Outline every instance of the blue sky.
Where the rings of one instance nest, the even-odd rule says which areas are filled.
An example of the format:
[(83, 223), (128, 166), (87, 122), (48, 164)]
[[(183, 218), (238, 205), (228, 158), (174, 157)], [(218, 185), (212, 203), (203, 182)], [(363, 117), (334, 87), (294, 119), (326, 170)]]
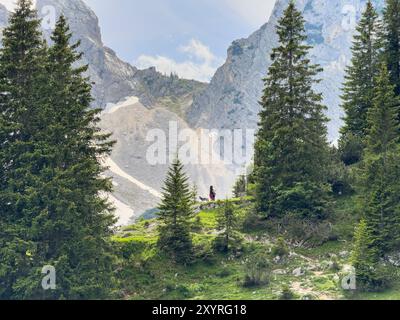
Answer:
[(99, 18), (105, 44), (115, 50), (122, 59), (142, 68), (154, 65), (162, 72), (168, 73), (172, 71), (185, 78), (193, 78), (203, 81), (209, 80), (219, 65), (225, 60), (227, 48), (233, 40), (248, 36), (266, 22), (274, 4), (275, 0), (112, 0), (85, 0), (96, 13)]
[[(154, 66), (161, 72), (169, 74), (173, 72), (184, 78), (206, 81), (210, 80), (215, 71), (224, 61), (226, 57), (226, 51), (233, 40), (248, 36), (267, 21), (273, 8), (275, 0), (84, 0), (95, 12), (99, 18), (104, 43), (115, 51), (124, 60), (131, 63), (140, 68)], [(16, 0), (0, 0), (4, 4), (11, 10)]]

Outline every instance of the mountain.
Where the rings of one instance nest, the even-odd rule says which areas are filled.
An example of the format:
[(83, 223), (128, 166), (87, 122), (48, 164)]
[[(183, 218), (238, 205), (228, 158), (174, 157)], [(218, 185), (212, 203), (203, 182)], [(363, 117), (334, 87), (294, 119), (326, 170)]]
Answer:
[(94, 106), (104, 108), (109, 103), (117, 103), (129, 96), (137, 96), (145, 106), (150, 106), (172, 98), (179, 101), (184, 101), (193, 92), (202, 89), (205, 85), (196, 81), (178, 79), (174, 77), (165, 76), (159, 73), (153, 68), (139, 70), (133, 66), (119, 59), (115, 52), (103, 44), (98, 18), (89, 6), (83, 0), (37, 0), (36, 4), (39, 15), (44, 19), (42, 24), (45, 37), (49, 40), (54, 19), (51, 15), (55, 13), (55, 18), (62, 14), (67, 18), (73, 33), (73, 41), (81, 41), (80, 49), (84, 54), (82, 63), (89, 65), (89, 73), (91, 80), (94, 84), (92, 93), (95, 99)]
[[(51, 28), (49, 28), (49, 14), (55, 13), (57, 18), (61, 13), (68, 19), (73, 36), (72, 40), (81, 42), (80, 49), (84, 54), (82, 63), (89, 65), (88, 75), (94, 84), (92, 93), (95, 99), (93, 106), (108, 110), (103, 113), (101, 125), (104, 130), (114, 133), (112, 137), (117, 143), (111, 157), (105, 164), (111, 168), (106, 174), (113, 178), (115, 193), (109, 198), (114, 202), (121, 224), (129, 222), (129, 215), (137, 217), (143, 213), (156, 207), (159, 201), (162, 185), (168, 166), (151, 166), (146, 159), (146, 151), (151, 144), (145, 140), (148, 130), (164, 128), (168, 133), (168, 124), (172, 121), (180, 124), (180, 128), (188, 128), (184, 117), (188, 109), (192, 104), (194, 95), (205, 89), (206, 84), (191, 80), (181, 79), (174, 75), (167, 76), (157, 72), (155, 68), (140, 70), (118, 58), (115, 52), (103, 44), (98, 18), (92, 10), (81, 0), (37, 0), (36, 4), (38, 12), (43, 18), (43, 30), (45, 36), (50, 43)], [(227, 171), (220, 165), (215, 169), (198, 166), (188, 166), (188, 173), (201, 192), (207, 196), (207, 187), (213, 183), (220, 185), (222, 190), (230, 190), (233, 180), (234, 174), (225, 174), (225, 180), (220, 177)]]
[[(187, 116), (192, 127), (225, 128), (257, 128), (259, 108), (258, 102), (261, 97), (263, 86), (262, 80), (266, 75), (271, 62), (270, 56), (272, 48), (278, 46), (278, 39), (275, 31), (277, 23), (283, 11), (287, 6), (290, 0), (277, 0), (273, 13), (269, 21), (258, 30), (247, 38), (234, 41), (228, 51), (228, 56), (224, 65), (219, 68), (207, 89), (196, 96)], [(342, 0), (297, 0), (296, 5), (303, 12), (308, 36), (308, 43), (314, 47), (311, 51), (311, 58), (314, 63), (318, 63), (324, 68), (324, 72), (319, 77), (323, 80), (316, 89), (323, 93), (324, 101), (328, 108), (328, 117), (332, 120), (329, 124), (329, 141), (336, 141), (339, 136), (339, 129), (342, 124), (341, 118), (343, 114), (340, 105), (340, 89), (342, 85), (346, 65), (350, 62), (351, 56), (350, 48), (354, 33), (356, 21), (360, 18), (367, 1), (363, 0), (346, 1)], [(374, 0), (374, 4), (379, 8), (383, 7), (384, 0)]]
[[(50, 44), (50, 36), (56, 19), (62, 14), (68, 19), (73, 36), (72, 41), (81, 41), (79, 50), (84, 53), (82, 63), (89, 65), (88, 75), (93, 83), (92, 93), (94, 98), (93, 107), (116, 111), (103, 113), (102, 129), (113, 133), (113, 139), (118, 142), (112, 156), (104, 164), (111, 168), (106, 174), (113, 178), (115, 193), (108, 196), (117, 209), (116, 213), (120, 220), (118, 224), (127, 224), (132, 217), (137, 217), (158, 205), (163, 180), (167, 171), (167, 166), (151, 166), (146, 160), (146, 151), (149, 144), (146, 140), (146, 131), (153, 129), (165, 128), (172, 121), (179, 123), (181, 128), (188, 128), (184, 116), (187, 110), (192, 104), (194, 95), (205, 89), (206, 84), (191, 80), (180, 79), (174, 75), (167, 76), (157, 72), (155, 68), (140, 70), (118, 58), (115, 52), (103, 44), (97, 16), (83, 0), (36, 0), (37, 11), (42, 20), (42, 32)], [(188, 172), (192, 178), (192, 182), (198, 185), (200, 191), (206, 196), (208, 186), (213, 183), (220, 185), (222, 190), (230, 190), (234, 175), (227, 174), (223, 166), (217, 165), (215, 170), (198, 166), (188, 167)], [(0, 4), (0, 30), (7, 26), (9, 13), (4, 5)], [(226, 179), (227, 175), (233, 178)]]
[[(145, 156), (152, 143), (147, 141), (147, 134), (151, 129), (162, 130), (168, 135), (170, 123), (176, 123), (179, 130), (196, 132), (190, 129), (185, 120), (187, 109), (193, 104), (193, 96), (206, 88), (207, 84), (196, 81), (181, 79), (174, 75), (164, 75), (151, 68), (140, 70), (118, 58), (115, 52), (103, 44), (98, 18), (83, 0), (37, 0), (36, 5), (39, 16), (43, 19), (42, 27), (45, 38), (51, 43), (50, 37), (55, 20), (62, 14), (67, 18), (73, 35), (72, 42), (81, 41), (79, 50), (84, 53), (82, 63), (89, 66), (88, 75), (93, 83), (92, 93), (94, 97), (93, 107), (99, 107), (105, 110), (101, 116), (102, 120), (100, 124), (103, 130), (113, 133), (112, 138), (117, 142), (111, 157), (104, 162), (109, 169), (105, 174), (113, 178), (114, 188), (114, 195), (107, 195), (117, 208), (116, 213), (119, 218), (119, 224), (127, 224), (129, 220), (155, 208), (160, 201), (162, 185), (169, 165), (151, 165)], [(218, 187), (220, 197), (230, 195), (235, 176), (234, 172), (227, 170), (222, 163), (207, 165), (188, 165), (186, 168), (192, 183), (198, 185), (199, 195), (207, 197), (210, 184)], [(0, 28), (5, 28), (9, 14), (4, 6), (0, 5)]]

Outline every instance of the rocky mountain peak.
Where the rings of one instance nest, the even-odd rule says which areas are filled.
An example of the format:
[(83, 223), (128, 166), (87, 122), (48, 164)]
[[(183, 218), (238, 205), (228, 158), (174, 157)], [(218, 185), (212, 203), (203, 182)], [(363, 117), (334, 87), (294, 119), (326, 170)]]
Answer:
[[(216, 73), (207, 89), (196, 97), (192, 106), (188, 112), (188, 118), (192, 126), (198, 127), (221, 128), (256, 128), (260, 107), (258, 102), (262, 94), (263, 84), (262, 80), (266, 75), (271, 62), (270, 55), (272, 49), (278, 45), (278, 40), (275, 30), (278, 21), (290, 0), (278, 0), (270, 20), (258, 30), (247, 38), (234, 41), (228, 51), (228, 56), (226, 62)], [(366, 0), (299, 0), (295, 3), (304, 15), (308, 37), (308, 43), (314, 46), (310, 53), (312, 61), (321, 65), (325, 71), (319, 76), (323, 80), (316, 89), (324, 94), (324, 103), (328, 106), (328, 116), (331, 120), (329, 127), (329, 139), (334, 142), (337, 138), (341, 124), (342, 111), (340, 107), (340, 91), (346, 65), (350, 62), (351, 56), (350, 48), (356, 24), (365, 8)], [(383, 7), (384, 0), (373, 0), (378, 10)]]

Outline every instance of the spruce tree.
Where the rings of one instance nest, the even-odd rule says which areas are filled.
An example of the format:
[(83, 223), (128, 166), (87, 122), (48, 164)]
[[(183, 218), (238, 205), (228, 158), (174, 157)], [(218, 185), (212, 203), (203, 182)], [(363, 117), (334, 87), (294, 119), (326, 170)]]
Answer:
[(305, 42), (307, 38), (305, 32), (304, 19), (292, 0), (279, 21), (277, 28), (280, 45), (274, 49), (271, 57), (273, 61), (266, 79), (264, 92), (261, 103), (262, 109), (260, 114), (261, 120), (255, 149), (255, 165), (257, 184), (257, 207), (259, 211), (271, 216), (280, 216), (290, 213), (300, 217), (317, 218), (323, 218), (326, 212), (326, 206), (327, 194), (325, 186), (325, 170), (328, 154), (326, 119), (324, 112), (326, 108), (322, 103), (322, 95), (313, 90), (314, 85), (318, 83), (317, 74), (321, 71), (320, 67), (311, 63), (308, 56), (310, 48)]
[(240, 175), (236, 181), (233, 190), (233, 194), (235, 198), (239, 198), (244, 196), (245, 194), (246, 196), (247, 188), (247, 176), (245, 175)]
[(395, 87), (395, 93), (398, 97), (400, 94), (400, 0), (386, 0), (386, 7), (384, 11), (385, 39), (385, 52), (384, 54), (387, 64), (390, 75), (391, 82)]
[(395, 248), (399, 244), (400, 236), (400, 187), (399, 183), (400, 179), (400, 167), (399, 124), (397, 116), (399, 111), (400, 101), (395, 95), (393, 85), (391, 85), (388, 70), (384, 64), (381, 69), (381, 73), (377, 79), (377, 84), (373, 101), (373, 105), (368, 114), (369, 129), (366, 141), (365, 159), (361, 167), (362, 173), (361, 177), (362, 185), (362, 197), (366, 215), (366, 220), (370, 228), (375, 243), (381, 255), (390, 250)]
[(0, 299), (26, 298), (40, 286), (41, 269), (44, 265), (41, 253), (33, 236), (31, 227), (33, 219), (40, 213), (42, 204), (38, 187), (40, 183), (37, 174), (43, 164), (40, 162), (41, 154), (35, 147), (39, 139), (40, 132), (46, 125), (41, 118), (41, 113), (46, 97), (43, 90), (47, 82), (45, 70), (46, 47), (39, 30), (40, 23), (30, 0), (19, 0), (16, 11), (10, 16), (8, 27), (4, 29), (0, 54), (0, 171), (1, 179), (0, 206)]
[(351, 259), (351, 263), (355, 270), (357, 290), (366, 291), (376, 288), (378, 279), (377, 268), (379, 260), (379, 257), (376, 250), (370, 228), (365, 220), (362, 220), (356, 228), (353, 242), (353, 249)]
[(347, 135), (359, 138), (361, 142), (366, 136), (368, 127), (367, 118), (368, 110), (372, 107), (374, 94), (375, 80), (379, 72), (382, 49), (382, 29), (381, 22), (375, 9), (370, 1), (368, 1), (366, 8), (356, 29), (356, 34), (353, 41), (351, 65), (347, 68), (346, 73), (342, 99), (343, 101), (343, 108), (345, 112), (345, 126), (340, 131), (345, 139)]
[(228, 252), (231, 248), (230, 244), (232, 243), (235, 238), (235, 234), (238, 223), (238, 221), (233, 205), (230, 201), (226, 200), (223, 209), (218, 213), (217, 222), (217, 229), (222, 232), (217, 239), (216, 243), (217, 249), (218, 249), (224, 252)]
[(111, 234), (115, 219), (109, 204), (101, 195), (112, 192), (111, 181), (101, 177), (104, 169), (100, 161), (110, 154), (114, 142), (109, 140), (110, 135), (101, 133), (97, 126), (100, 110), (91, 108), (92, 97), (90, 80), (85, 76), (88, 65), (79, 66), (82, 55), (78, 50), (80, 43), (71, 43), (72, 36), (65, 18), (61, 16), (51, 37), (53, 44), (49, 50), (47, 68), (49, 78), (48, 109), (46, 113), (47, 129), (42, 139), (46, 142), (51, 159), (50, 166), (45, 172), (50, 177), (45, 200), (49, 214), (38, 219), (38, 225), (46, 225), (47, 229), (38, 228), (39, 233), (44, 233), (43, 241), (47, 243), (47, 257), (62, 270), (59, 275), (60, 289), (59, 294), (71, 299), (97, 299), (109, 297), (113, 282), (113, 266), (112, 249), (108, 240)]
[(162, 224), (159, 230), (159, 247), (164, 251), (172, 254), (175, 261), (186, 263), (191, 259), (192, 249), (192, 241), (190, 233), (190, 220), (194, 215), (194, 206), (193, 193), (187, 180), (189, 180), (184, 171), (184, 166), (177, 157), (172, 164), (168, 172), (163, 189), (163, 197), (159, 209), (158, 217)]
[[(100, 177), (104, 169), (99, 160), (109, 154), (113, 142), (108, 141), (109, 136), (101, 134), (97, 126), (99, 110), (91, 110), (91, 86), (83, 74), (88, 67), (74, 68), (82, 55), (76, 52), (78, 44), (69, 45), (71, 35), (63, 16), (58, 22), (52, 38), (53, 46), (47, 49), (38, 30), (40, 23), (29, 1), (21, 0), (17, 9), (4, 33), (3, 48), (0, 57), (1, 108), (7, 111), (3, 113), (4, 123), (13, 128), (6, 139), (1, 161), (5, 180), (1, 195), (6, 204), (3, 223), (13, 238), (1, 253), (7, 258), (3, 275), (8, 283), (3, 291), (6, 298), (31, 299), (97, 299), (109, 297), (112, 281), (112, 253), (108, 240), (114, 220), (109, 203), (100, 195), (111, 191), (111, 181)], [(45, 291), (41, 288), (42, 268), (46, 265), (54, 266), (57, 273), (57, 289)]]

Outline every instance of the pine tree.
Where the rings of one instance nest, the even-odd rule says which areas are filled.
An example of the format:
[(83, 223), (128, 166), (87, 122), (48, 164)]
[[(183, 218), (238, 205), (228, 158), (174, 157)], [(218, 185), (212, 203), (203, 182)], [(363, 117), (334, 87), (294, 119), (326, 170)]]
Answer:
[(245, 194), (246, 196), (247, 188), (247, 176), (245, 175), (240, 175), (236, 182), (235, 183), (233, 190), (233, 194), (235, 198), (239, 198), (244, 196)]
[(163, 198), (159, 208), (158, 218), (162, 223), (159, 232), (159, 247), (164, 251), (173, 254), (174, 260), (178, 262), (187, 262), (190, 260), (192, 251), (192, 242), (190, 232), (190, 220), (194, 215), (194, 207), (193, 195), (186, 175), (184, 171), (184, 166), (177, 158), (172, 164), (167, 174), (163, 191)]
[[(111, 191), (111, 181), (101, 178), (103, 170), (100, 160), (109, 153), (113, 143), (108, 141), (109, 136), (101, 134), (97, 126), (99, 110), (90, 110), (91, 96), (91, 87), (83, 74), (88, 67), (74, 68), (82, 56), (75, 51), (79, 44), (70, 45), (71, 34), (63, 16), (58, 22), (52, 38), (54, 44), (49, 50), (45, 45), (38, 30), (40, 23), (31, 7), (30, 1), (21, 0), (9, 26), (4, 33), (4, 45), (0, 57), (1, 106), (5, 112), (4, 122), (16, 128), (9, 133), (10, 139), (6, 139), (1, 159), (6, 179), (1, 194), (6, 204), (4, 223), (14, 239), (1, 253), (7, 257), (4, 276), (8, 281), (4, 294), (6, 298), (31, 299), (97, 299), (109, 297), (112, 280), (112, 253), (108, 240), (114, 220), (108, 203), (101, 195)], [(57, 290), (44, 291), (41, 287), (42, 268), (46, 265), (54, 266), (57, 273)], [(14, 265), (19, 265), (15, 272)]]
[(235, 238), (235, 232), (238, 224), (238, 220), (232, 203), (227, 200), (226, 199), (224, 207), (218, 214), (217, 220), (218, 224), (217, 225), (217, 229), (222, 232), (217, 239), (216, 244), (218, 249), (224, 252), (229, 252), (230, 248), (230, 244), (232, 243)]
[(49, 100), (46, 115), (47, 130), (43, 139), (51, 156), (50, 168), (45, 171), (46, 175), (51, 178), (44, 193), (48, 214), (37, 219), (38, 226), (45, 225), (46, 229), (39, 227), (38, 232), (45, 235), (41, 240), (46, 243), (48, 259), (61, 270), (58, 278), (60, 290), (58, 294), (70, 299), (99, 299), (108, 297), (113, 284), (112, 267), (112, 250), (110, 244), (106, 239), (112, 234), (112, 227), (115, 222), (109, 203), (100, 195), (112, 192), (110, 180), (101, 177), (104, 169), (99, 161), (110, 154), (114, 142), (109, 140), (110, 135), (101, 133), (97, 126), (100, 110), (90, 108), (92, 100), (90, 81), (85, 75), (89, 66), (76, 67), (80, 62), (83, 53), (77, 52), (80, 42), (71, 44), (72, 35), (65, 18), (61, 16), (51, 37), (53, 45), (49, 50), (47, 67), (49, 78)]
[(39, 30), (40, 23), (30, 0), (19, 0), (16, 11), (10, 16), (9, 25), (3, 32), (2, 46), (0, 53), (0, 171), (1, 179), (0, 204), (0, 299), (26, 298), (33, 289), (40, 285), (42, 263), (43, 259), (32, 236), (31, 229), (32, 220), (40, 211), (40, 192), (35, 188), (39, 182), (36, 175), (40, 167), (40, 153), (35, 148), (40, 130), (46, 125), (40, 119), (41, 108), (45, 103), (43, 88), (47, 81), (45, 74), (46, 47)]
[[(380, 61), (382, 60), (381, 55), (383, 47), (382, 40), (382, 26), (378, 15), (371, 2), (372, 1), (368, 1), (366, 8), (356, 29), (357, 32), (353, 41), (351, 65), (347, 68), (346, 73), (342, 99), (345, 113), (345, 125), (341, 131), (343, 140), (351, 139), (352, 143), (356, 137), (362, 143), (367, 133), (368, 126), (367, 117), (368, 111), (372, 106), (374, 94), (375, 80), (379, 72)], [(353, 152), (359, 153), (360, 148), (353, 148)], [(360, 153), (357, 159), (352, 160), (358, 162), (362, 156)]]
[(400, 236), (400, 187), (399, 183), (400, 179), (400, 168), (399, 123), (397, 119), (400, 103), (399, 99), (395, 96), (393, 84), (391, 86), (388, 70), (384, 64), (381, 69), (381, 73), (377, 79), (377, 86), (375, 90), (375, 96), (373, 100), (373, 105), (368, 114), (369, 131), (366, 141), (365, 159), (362, 165), (362, 196), (366, 214), (366, 220), (371, 230), (374, 241), (381, 255), (389, 250), (394, 248), (399, 244)]
[(321, 104), (322, 96), (313, 90), (313, 86), (320, 81), (316, 77), (321, 70), (319, 66), (311, 64), (308, 55), (310, 47), (304, 44), (307, 38), (305, 33), (304, 20), (301, 14), (295, 7), (294, 2), (290, 2), (278, 24), (277, 30), (280, 41), (280, 46), (274, 49), (271, 57), (273, 61), (266, 79), (264, 92), (261, 103), (262, 109), (260, 114), (261, 120), (256, 144), (255, 165), (257, 184), (257, 206), (259, 211), (271, 216), (280, 216), (291, 213), (304, 217), (322, 218), (326, 212), (326, 194), (324, 172), (328, 153), (326, 119), (324, 112), (326, 108)]
[(395, 93), (398, 97), (400, 94), (400, 0), (386, 0), (386, 7), (384, 11), (385, 37), (385, 50), (384, 54), (387, 64), (390, 75), (391, 82), (395, 87)]

